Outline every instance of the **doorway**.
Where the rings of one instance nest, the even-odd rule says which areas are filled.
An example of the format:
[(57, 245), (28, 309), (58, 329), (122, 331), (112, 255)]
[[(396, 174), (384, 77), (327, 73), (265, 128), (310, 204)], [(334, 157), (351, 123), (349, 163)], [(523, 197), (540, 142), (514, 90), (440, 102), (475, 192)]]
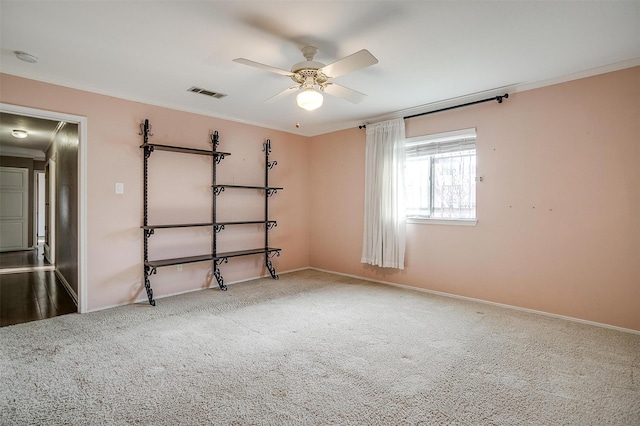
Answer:
[[(86, 312), (87, 291), (86, 206), (86, 171), (87, 121), (85, 117), (66, 114), (0, 103), (0, 114), (12, 114), (35, 119), (56, 121), (61, 124), (60, 129), (66, 143), (75, 138), (77, 146), (74, 158), (65, 157), (69, 145), (65, 145), (65, 155), (50, 154), (43, 172), (35, 175), (32, 187), (36, 187), (33, 201), (34, 207), (31, 211), (33, 226), (33, 241), (36, 245), (41, 242), (47, 249), (47, 258), (58, 265), (54, 271), (39, 270), (21, 280), (34, 289), (32, 282), (38, 274), (49, 289), (50, 301), (61, 294), (56, 289), (56, 281), (62, 282), (67, 293), (70, 288), (75, 303), (74, 312)], [(60, 263), (60, 256), (74, 255), (76, 261)], [(56, 238), (56, 230), (62, 223), (65, 238)], [(16, 281), (17, 277), (8, 278), (0, 271), (0, 278), (3, 282)], [(62, 218), (55, 212), (64, 207)], [(68, 171), (60, 178), (60, 170)], [(61, 192), (60, 188), (61, 182), (65, 185)], [(42, 193), (43, 184), (45, 189), (43, 200)]]

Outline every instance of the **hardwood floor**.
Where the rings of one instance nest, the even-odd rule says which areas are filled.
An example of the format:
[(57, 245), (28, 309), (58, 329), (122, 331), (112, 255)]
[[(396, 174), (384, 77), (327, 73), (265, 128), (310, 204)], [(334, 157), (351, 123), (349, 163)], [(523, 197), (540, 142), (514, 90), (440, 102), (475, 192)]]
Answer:
[(48, 318), (77, 312), (75, 302), (53, 270), (39, 270), (27, 272), (9, 273), (1, 273), (1, 270), (20, 268), (44, 267), (49, 265), (38, 250), (16, 252), (0, 253), (0, 327)]
[(18, 268), (25, 267), (37, 267), (51, 265), (45, 260), (42, 246), (39, 246), (37, 249), (0, 253), (0, 269)]

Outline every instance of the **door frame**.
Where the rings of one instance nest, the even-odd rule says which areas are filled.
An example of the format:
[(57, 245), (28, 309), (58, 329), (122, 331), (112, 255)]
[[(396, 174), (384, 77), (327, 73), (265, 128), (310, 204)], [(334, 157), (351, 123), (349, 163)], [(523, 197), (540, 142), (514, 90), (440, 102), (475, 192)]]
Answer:
[(33, 221), (34, 225), (33, 240), (33, 247), (36, 248), (38, 244), (39, 221), (41, 216), (44, 215), (44, 210), (40, 209), (39, 200), (42, 191), (41, 191), (39, 186), (40, 180), (45, 180), (45, 186), (44, 191), (46, 192), (48, 183), (44, 177), (46, 171), (42, 170), (34, 170), (34, 202)]
[(55, 225), (56, 221), (56, 196), (57, 192), (56, 181), (56, 156), (54, 153), (54, 156), (48, 159), (45, 165), (45, 177), (46, 182), (45, 193), (45, 199), (49, 201), (47, 204), (45, 201), (45, 232), (44, 255), (46, 259), (50, 264), (55, 266), (55, 255), (56, 229)]
[(87, 300), (88, 300), (87, 241), (87, 196), (88, 192), (87, 187), (87, 117), (8, 104), (4, 103), (0, 103), (0, 112), (27, 116), (44, 119), (68, 122), (78, 125), (78, 135), (79, 139), (78, 154), (78, 246), (78, 313), (84, 313), (88, 311)]

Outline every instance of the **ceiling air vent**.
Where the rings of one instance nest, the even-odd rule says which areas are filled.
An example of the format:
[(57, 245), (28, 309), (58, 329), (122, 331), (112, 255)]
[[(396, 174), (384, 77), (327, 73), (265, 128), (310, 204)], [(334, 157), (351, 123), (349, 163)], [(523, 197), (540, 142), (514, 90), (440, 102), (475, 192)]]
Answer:
[(190, 88), (187, 91), (200, 94), (219, 99), (226, 97), (228, 95), (217, 92), (216, 92), (194, 86)]

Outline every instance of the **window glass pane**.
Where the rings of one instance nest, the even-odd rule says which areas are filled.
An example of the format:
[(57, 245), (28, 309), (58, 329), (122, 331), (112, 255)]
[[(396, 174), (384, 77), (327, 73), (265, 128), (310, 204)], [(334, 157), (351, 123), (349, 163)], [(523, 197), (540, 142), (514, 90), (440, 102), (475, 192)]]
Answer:
[(461, 152), (433, 155), (433, 203), (432, 218), (447, 218), (460, 219), (475, 218), (476, 198), (475, 178), (476, 172), (476, 160), (475, 149)]
[(406, 205), (406, 217), (430, 217), (430, 197), (431, 199), (430, 190), (431, 156), (415, 157), (407, 160), (405, 169)]
[(476, 155), (475, 142), (476, 130), (472, 128), (410, 138), (406, 140), (405, 183), (406, 205), (406, 217), (420, 219), (476, 219)]

